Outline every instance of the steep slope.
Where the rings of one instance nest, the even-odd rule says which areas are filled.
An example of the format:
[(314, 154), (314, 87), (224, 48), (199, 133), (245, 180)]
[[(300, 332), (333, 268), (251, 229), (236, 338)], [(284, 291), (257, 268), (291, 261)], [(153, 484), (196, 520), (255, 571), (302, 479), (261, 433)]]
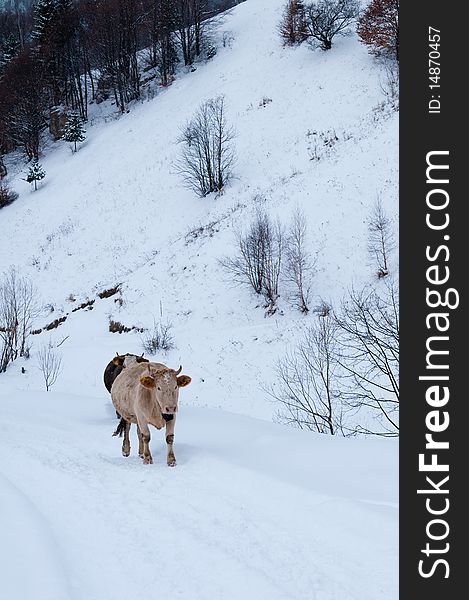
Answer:
[[(142, 351), (138, 333), (119, 335), (107, 332), (110, 316), (128, 326), (150, 327), (161, 315), (173, 323), (176, 348), (164, 358), (169, 364), (181, 364), (195, 377), (191, 397), (198, 404), (270, 418), (275, 410), (263, 388), (272, 381), (274, 362), (298, 336), (307, 321), (288, 305), (285, 291), (280, 302), (282, 313), (268, 319), (250, 290), (233, 286), (217, 260), (234, 252), (234, 230), (249, 223), (259, 206), (287, 224), (297, 204), (307, 213), (312, 253), (318, 256), (313, 306), (322, 298), (338, 300), (351, 283), (369, 281), (372, 272), (366, 263), (366, 221), (378, 194), (392, 217), (397, 211), (397, 116), (377, 107), (383, 100), (381, 68), (353, 36), (338, 39), (331, 52), (311, 51), (308, 47), (282, 48), (277, 31), (284, 0), (251, 0), (236, 7), (218, 28), (219, 51), (215, 58), (190, 73), (180, 75), (173, 85), (151, 100), (133, 107), (131, 113), (106, 123), (97, 118), (83, 147), (73, 156), (65, 143), (56, 143), (42, 160), (47, 176), (37, 192), (31, 193), (20, 172), (12, 184), (21, 193), (19, 199), (0, 213), (4, 225), (0, 245), (0, 271), (12, 264), (35, 282), (44, 301), (53, 305), (56, 311), (37, 320), (40, 327), (67, 312), (100, 290), (122, 282), (122, 307), (111, 298), (97, 301), (93, 311), (72, 312), (65, 323), (51, 334), (58, 342), (69, 335), (63, 345), (65, 372), (56, 389), (64, 389), (72, 383), (83, 386), (88, 394), (102, 396), (101, 371), (115, 351)], [(180, 129), (202, 101), (222, 93), (226, 98), (228, 118), (237, 131), (237, 178), (221, 197), (198, 198), (184, 187), (173, 166), (181, 150), (177, 141)], [(41, 386), (36, 369), (29, 369), (20, 386)], [(329, 149), (322, 141), (321, 134), (338, 138)], [(48, 333), (33, 338), (35, 348), (48, 340)], [(75, 304), (66, 300), (72, 293), (77, 299)]]

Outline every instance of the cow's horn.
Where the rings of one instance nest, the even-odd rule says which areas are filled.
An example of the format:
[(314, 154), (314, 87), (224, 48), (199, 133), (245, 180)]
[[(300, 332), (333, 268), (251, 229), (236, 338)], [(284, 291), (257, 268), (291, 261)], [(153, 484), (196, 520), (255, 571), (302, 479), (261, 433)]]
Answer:
[(175, 373), (176, 376), (180, 374), (182, 370), (182, 366), (179, 367), (179, 368)]

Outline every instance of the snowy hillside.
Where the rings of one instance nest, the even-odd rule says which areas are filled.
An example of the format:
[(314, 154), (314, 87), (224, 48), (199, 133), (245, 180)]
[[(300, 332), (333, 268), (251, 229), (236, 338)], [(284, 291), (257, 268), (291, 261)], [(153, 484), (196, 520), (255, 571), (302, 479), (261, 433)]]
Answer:
[[(381, 87), (384, 73), (354, 36), (338, 38), (332, 52), (311, 51), (308, 47), (282, 48), (277, 32), (283, 1), (252, 0), (236, 7), (220, 26), (217, 36), (232, 39), (211, 61), (178, 78), (171, 87), (116, 121), (88, 126), (87, 140), (75, 155), (64, 141), (57, 143), (41, 160), (47, 175), (37, 192), (31, 192), (22, 172), (11, 182), (21, 198), (1, 212), (0, 271), (14, 263), (22, 274), (33, 279), (44, 301), (56, 309), (37, 323), (39, 328), (69, 312), (68, 320), (52, 333), (60, 339), (70, 336), (62, 346), (67, 370), (55, 389), (67, 389), (70, 381), (83, 386), (88, 394), (102, 395), (100, 372), (114, 352), (141, 351), (140, 335), (133, 333), (121, 335), (108, 333), (109, 316), (127, 326), (151, 327), (160, 314), (173, 323), (176, 348), (166, 359), (170, 364), (182, 364), (195, 378), (190, 400), (197, 404), (270, 418), (274, 411), (260, 385), (265, 378), (271, 379), (273, 363), (306, 322), (282, 297), (280, 307), (286, 315), (267, 319), (250, 290), (233, 286), (217, 260), (234, 251), (234, 227), (249, 223), (258, 205), (288, 222), (295, 206), (300, 203), (307, 215), (313, 251), (318, 257), (313, 306), (322, 298), (337, 300), (351, 283), (369, 280), (372, 272), (366, 261), (366, 221), (378, 194), (391, 217), (397, 214), (397, 118), (373, 109), (384, 99)], [(222, 197), (199, 199), (183, 185), (173, 166), (181, 150), (177, 142), (180, 130), (203, 100), (224, 93), (229, 121), (236, 128), (237, 178)], [(119, 308), (112, 298), (96, 301), (93, 312), (71, 310), (116, 283), (122, 283), (123, 306)], [(328, 151), (320, 162), (310, 160), (311, 149), (320, 133), (333, 130), (339, 139)], [(23, 379), (25, 388), (40, 384), (32, 367)], [(85, 378), (73, 363), (78, 356), (87, 373)], [(273, 101), (260, 107), (264, 97)], [(72, 294), (76, 303), (66, 301)]]
[[(282, 47), (277, 30), (285, 0), (247, 0), (225, 15), (214, 35), (218, 54), (192, 71), (181, 69), (173, 84), (119, 117), (108, 103), (91, 107), (86, 140), (75, 154), (65, 142), (50, 142), (40, 161), (47, 175), (34, 192), (24, 180), (26, 165), (18, 156), (7, 158), (10, 184), (20, 198), (0, 211), (0, 274), (11, 266), (34, 282), (44, 309), (34, 324), (42, 333), (31, 336), (31, 358), (15, 360), (0, 377), (0, 526), (6, 537), (1, 554), (8, 600), (116, 600), (142, 596), (189, 600), (392, 600), (397, 597), (397, 444), (393, 440), (336, 438), (293, 429), (272, 422), (278, 409), (266, 390), (274, 382), (276, 361), (290, 349), (316, 314), (301, 315), (282, 293), (277, 314), (269, 318), (251, 290), (234, 285), (219, 260), (234, 253), (235, 231), (248, 225), (260, 207), (287, 225), (298, 205), (307, 217), (312, 254), (317, 258), (312, 307), (325, 300), (337, 303), (352, 285), (361, 286), (374, 278), (367, 256), (367, 221), (378, 196), (396, 224), (398, 200), (398, 115), (385, 104), (384, 70), (354, 35), (336, 39), (332, 51)], [(133, 454), (127, 460), (120, 455), (120, 441), (110, 436), (117, 422), (102, 378), (104, 367), (116, 352), (142, 353), (142, 332), (160, 318), (172, 324), (175, 348), (154, 358), (193, 377), (190, 387), (181, 391), (175, 442), (178, 468), (165, 468), (162, 433), (151, 432), (155, 465), (145, 468), (136, 455), (132, 431)], [(200, 198), (185, 187), (174, 165), (182, 150), (177, 138), (202, 101), (222, 94), (225, 98), (228, 122), (236, 129), (236, 178), (221, 196)], [(64, 369), (47, 394), (38, 364), (38, 348), (50, 341), (60, 349)], [(133, 329), (127, 333), (110, 333), (110, 319)], [(107, 298), (97, 294), (118, 285), (120, 292)], [(46, 331), (45, 325), (62, 318), (59, 327)]]

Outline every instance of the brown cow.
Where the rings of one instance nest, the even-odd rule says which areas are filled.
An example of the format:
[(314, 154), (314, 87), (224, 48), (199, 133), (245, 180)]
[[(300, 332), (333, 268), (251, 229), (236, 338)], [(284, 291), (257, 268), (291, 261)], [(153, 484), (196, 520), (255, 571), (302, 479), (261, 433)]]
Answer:
[(153, 460), (149, 449), (150, 435), (149, 424), (159, 429), (166, 425), (167, 461), (168, 466), (176, 466), (176, 460), (173, 450), (174, 432), (178, 402), (179, 388), (187, 386), (191, 382), (191, 378), (186, 375), (180, 375), (182, 367), (175, 371), (160, 363), (139, 363), (135, 361), (124, 368), (114, 382), (111, 389), (111, 396), (113, 404), (116, 410), (122, 417), (121, 422), (115, 434), (123, 432), (124, 436), (122, 451), (123, 456), (130, 456), (130, 444), (129, 433), (131, 424), (136, 422), (139, 442), (139, 456), (143, 458), (144, 464), (151, 464)]

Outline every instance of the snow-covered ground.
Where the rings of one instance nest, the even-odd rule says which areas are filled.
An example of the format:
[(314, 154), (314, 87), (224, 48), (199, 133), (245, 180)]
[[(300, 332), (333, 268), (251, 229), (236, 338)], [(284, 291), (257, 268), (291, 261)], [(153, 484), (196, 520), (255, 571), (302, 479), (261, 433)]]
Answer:
[(397, 445), (386, 440), (342, 440), (294, 430), (264, 421), (210, 409), (203, 410), (181, 406), (176, 429), (175, 448), (178, 464), (173, 470), (166, 466), (164, 436), (155, 430), (151, 441), (155, 464), (145, 467), (135, 453), (136, 435), (132, 430), (133, 453), (128, 459), (120, 456), (121, 439), (110, 436), (116, 420), (107, 398), (91, 398), (75, 389), (75, 393), (13, 392), (2, 402), (0, 428), (0, 505), (2, 596), (11, 600), (116, 600), (142, 597), (193, 600), (256, 600), (388, 600), (397, 598)]
[[(34, 325), (39, 328), (64, 315), (68, 319), (56, 329), (32, 337), (31, 359), (14, 362), (0, 378), (0, 489), (2, 594), (11, 600), (109, 600), (139, 597), (180, 599), (391, 600), (397, 597), (397, 444), (391, 440), (330, 438), (287, 428), (271, 422), (277, 409), (265, 390), (274, 379), (274, 362), (289, 349), (315, 314), (304, 317), (289, 304), (283, 291), (277, 315), (268, 318), (250, 290), (233, 286), (218, 260), (234, 252), (234, 231), (249, 224), (259, 206), (287, 224), (298, 204), (307, 215), (312, 254), (317, 255), (313, 307), (323, 299), (337, 302), (351, 285), (368, 283), (374, 274), (366, 255), (367, 220), (378, 196), (390, 217), (397, 218), (398, 116), (383, 105), (384, 71), (354, 36), (338, 38), (330, 52), (312, 51), (306, 46), (283, 49), (276, 31), (285, 0), (249, 0), (233, 9), (218, 28), (218, 55), (192, 72), (180, 73), (173, 85), (119, 118), (110, 119), (103, 105), (93, 108), (86, 141), (74, 155), (63, 141), (51, 144), (41, 160), (47, 175), (34, 193), (23, 180), (25, 164), (9, 164), (10, 184), (20, 195), (16, 202), (1, 210), (0, 273), (13, 265), (36, 285), (41, 302), (48, 305)], [(180, 363), (193, 382), (181, 394), (175, 446), (178, 468), (166, 469), (162, 433), (153, 432), (154, 466), (144, 467), (135, 455), (125, 460), (120, 454), (120, 440), (110, 437), (116, 421), (101, 375), (115, 351), (141, 353), (141, 333), (109, 333), (109, 318), (130, 326), (149, 328), (161, 317), (172, 323), (176, 348), (155, 358), (176, 369)], [(185, 188), (173, 165), (180, 153), (178, 133), (202, 101), (220, 94), (225, 96), (228, 120), (236, 128), (236, 178), (222, 196), (201, 199)], [(63, 355), (63, 371), (51, 391), (46, 394), (37, 361), (37, 349), (51, 340)], [(121, 294), (100, 300), (96, 293), (120, 283)], [(92, 310), (72, 310), (86, 300), (95, 300)], [(339, 138), (328, 149), (322, 140), (325, 135)]]

